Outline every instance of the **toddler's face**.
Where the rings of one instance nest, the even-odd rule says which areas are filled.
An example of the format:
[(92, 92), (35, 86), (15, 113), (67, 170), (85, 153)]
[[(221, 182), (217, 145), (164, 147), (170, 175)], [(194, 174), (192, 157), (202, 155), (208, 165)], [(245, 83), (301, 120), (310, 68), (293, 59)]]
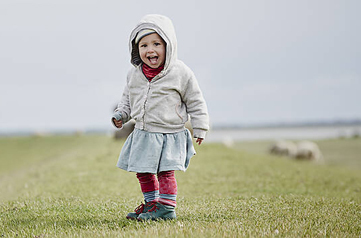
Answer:
[(165, 61), (166, 49), (165, 47), (166, 45), (162, 38), (156, 33), (152, 33), (152, 34), (146, 36), (141, 39), (138, 45), (139, 49), (139, 53), (142, 61), (150, 67), (153, 68), (157, 68), (162, 65)]

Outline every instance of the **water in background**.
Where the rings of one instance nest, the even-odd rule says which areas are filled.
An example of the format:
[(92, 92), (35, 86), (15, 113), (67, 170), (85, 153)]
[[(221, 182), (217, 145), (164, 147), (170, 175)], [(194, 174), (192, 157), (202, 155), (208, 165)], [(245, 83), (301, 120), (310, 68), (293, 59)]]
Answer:
[(345, 138), (357, 136), (361, 137), (361, 125), (350, 126), (349, 125), (345, 126), (324, 126), (284, 127), (259, 128), (227, 129), (218, 129), (210, 130), (205, 141), (210, 142), (216, 142), (239, 141), (262, 140), (275, 140), (282, 139), (299, 140), (306, 139), (313, 140), (324, 139), (339, 138), (343, 137)]

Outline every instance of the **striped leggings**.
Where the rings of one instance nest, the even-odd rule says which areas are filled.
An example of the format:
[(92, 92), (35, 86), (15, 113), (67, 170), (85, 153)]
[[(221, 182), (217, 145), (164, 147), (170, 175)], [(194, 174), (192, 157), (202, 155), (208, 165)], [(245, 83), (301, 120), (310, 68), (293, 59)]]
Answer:
[(167, 205), (176, 206), (177, 186), (174, 170), (170, 171), (164, 171), (157, 174), (157, 175), (149, 173), (137, 173), (136, 175), (139, 181), (142, 193), (146, 202), (154, 201), (158, 201), (159, 203)]

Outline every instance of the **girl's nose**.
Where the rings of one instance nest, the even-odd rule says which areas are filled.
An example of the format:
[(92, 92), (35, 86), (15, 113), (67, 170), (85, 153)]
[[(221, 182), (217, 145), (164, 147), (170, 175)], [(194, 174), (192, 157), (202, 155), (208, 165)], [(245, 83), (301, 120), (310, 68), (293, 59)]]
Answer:
[(154, 51), (153, 47), (149, 46), (151, 47), (148, 47), (147, 52), (154, 52)]

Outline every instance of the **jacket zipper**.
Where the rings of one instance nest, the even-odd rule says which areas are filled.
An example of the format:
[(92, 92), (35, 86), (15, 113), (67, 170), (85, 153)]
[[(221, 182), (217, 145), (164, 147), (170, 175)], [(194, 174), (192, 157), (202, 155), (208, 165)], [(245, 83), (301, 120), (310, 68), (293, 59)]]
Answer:
[(147, 80), (148, 88), (145, 98), (143, 106), (143, 130), (146, 130), (145, 116), (146, 110), (146, 103), (147, 103), (150, 90), (151, 86), (151, 82), (159, 78), (160, 75), (156, 75), (151, 81), (150, 83), (149, 81), (143, 73), (144, 78)]

